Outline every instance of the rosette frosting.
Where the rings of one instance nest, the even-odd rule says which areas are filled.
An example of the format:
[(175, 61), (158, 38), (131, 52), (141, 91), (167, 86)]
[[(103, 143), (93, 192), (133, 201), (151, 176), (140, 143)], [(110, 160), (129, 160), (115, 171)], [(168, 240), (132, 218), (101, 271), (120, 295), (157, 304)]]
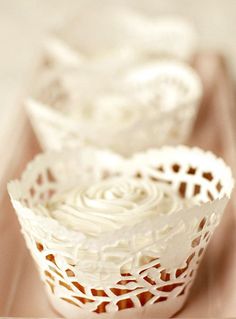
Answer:
[(183, 200), (172, 190), (170, 186), (163, 183), (157, 183), (142, 179), (113, 177), (98, 182), (88, 187), (76, 187), (66, 192), (60, 194), (54, 195), (48, 204), (46, 209), (48, 215), (66, 227), (75, 231), (81, 232), (87, 236), (94, 237), (101, 235), (103, 233), (116, 230), (126, 226), (140, 223), (147, 218), (159, 214), (170, 214), (190, 204), (188, 200)]

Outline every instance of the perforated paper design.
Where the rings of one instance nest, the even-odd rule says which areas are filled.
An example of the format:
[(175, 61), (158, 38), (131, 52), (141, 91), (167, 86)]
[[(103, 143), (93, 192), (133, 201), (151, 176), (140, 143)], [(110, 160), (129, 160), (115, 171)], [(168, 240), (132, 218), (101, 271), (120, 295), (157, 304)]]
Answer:
[[(81, 145), (108, 148), (123, 155), (128, 156), (138, 151), (142, 151), (152, 147), (158, 147), (163, 145), (183, 143), (191, 132), (198, 110), (202, 95), (202, 86), (198, 75), (189, 67), (181, 63), (164, 61), (152, 64), (137, 65), (129, 70), (124, 69), (119, 77), (97, 72), (101, 75), (92, 80), (86, 76), (82, 79), (79, 73), (67, 71), (50, 75), (49, 79), (42, 78), (31, 99), (27, 103), (27, 111), (40, 143), (44, 149), (54, 149), (58, 150), (64, 147)], [(92, 90), (86, 90), (88, 82)], [(102, 81), (104, 87), (97, 89)]]
[[(224, 209), (232, 191), (233, 181), (230, 169), (222, 161), (210, 153), (205, 153), (199, 149), (189, 149), (185, 147), (166, 147), (161, 149), (138, 154), (130, 159), (126, 160), (112, 153), (89, 149), (69, 151), (64, 153), (48, 153), (38, 156), (27, 168), (20, 181), (14, 181), (9, 184), (9, 192), (21, 224), (23, 233), (29, 248), (39, 268), (40, 273), (51, 297), (67, 305), (66, 310), (56, 309), (67, 317), (79, 315), (81, 310), (96, 313), (111, 313), (125, 309), (136, 309), (156, 304), (156, 315), (164, 312), (157, 312), (164, 307), (166, 316), (171, 316), (182, 306), (194, 279), (198, 266), (213, 232), (220, 220)], [(159, 215), (134, 226), (128, 225), (117, 231), (102, 235), (97, 239), (89, 239), (83, 234), (66, 229), (55, 220), (38, 214), (34, 207), (39, 203), (44, 205), (53, 193), (62, 191), (77, 184), (85, 175), (94, 181), (114, 176), (133, 176), (138, 179), (149, 179), (155, 182), (166, 182), (183, 197), (197, 199), (200, 204), (188, 209), (176, 211), (169, 215)], [(140, 238), (145, 238), (145, 245), (136, 245)], [(122, 243), (130, 249), (122, 250)], [(178, 297), (181, 301), (176, 309)], [(140, 262), (140, 257), (144, 261), (140, 266)]]

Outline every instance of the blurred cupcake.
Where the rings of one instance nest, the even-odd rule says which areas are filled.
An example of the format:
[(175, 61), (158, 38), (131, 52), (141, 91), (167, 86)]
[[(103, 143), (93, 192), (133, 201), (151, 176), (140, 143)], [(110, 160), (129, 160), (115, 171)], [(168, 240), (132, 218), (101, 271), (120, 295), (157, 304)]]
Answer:
[(40, 143), (44, 149), (60, 149), (66, 146), (89, 145), (110, 149), (126, 156), (138, 151), (142, 151), (151, 147), (157, 147), (167, 144), (175, 144), (185, 142), (192, 129), (202, 95), (202, 88), (200, 80), (195, 71), (185, 64), (177, 62), (163, 60), (156, 63), (137, 64), (128, 70), (124, 69), (99, 71), (95, 68), (81, 68), (79, 73), (74, 69), (61, 69), (57, 72), (47, 71), (38, 79), (39, 85), (33, 90), (32, 98), (28, 100), (27, 105), (28, 113)]
[(35, 160), (29, 164), (21, 179), (10, 183), (8, 187), (12, 202), (20, 221), (27, 244), (36, 262), (54, 308), (63, 315), (69, 318), (96, 318), (99, 313), (105, 318), (128, 316), (148, 318), (155, 314), (155, 318), (172, 316), (183, 306), (195, 277), (198, 265), (214, 230), (220, 221), (224, 209), (231, 195), (233, 184), (231, 171), (222, 160), (215, 157), (212, 153), (180, 146), (175, 148), (169, 147), (137, 154), (129, 159), (125, 159), (110, 152), (86, 148), (61, 152), (51, 152), (37, 156)]
[(66, 22), (51, 35), (46, 43), (46, 59), (52, 64), (61, 64), (73, 66), (80, 66), (84, 64), (108, 64), (110, 66), (118, 64), (124, 64), (128, 65), (133, 59), (140, 59), (143, 63), (147, 60), (165, 57), (189, 61), (192, 57), (196, 50), (197, 44), (197, 35), (195, 30), (191, 23), (183, 18), (176, 16), (160, 16), (155, 18), (143, 14), (130, 8), (109, 4), (111, 5), (97, 7), (95, 4), (81, 10), (77, 16)]

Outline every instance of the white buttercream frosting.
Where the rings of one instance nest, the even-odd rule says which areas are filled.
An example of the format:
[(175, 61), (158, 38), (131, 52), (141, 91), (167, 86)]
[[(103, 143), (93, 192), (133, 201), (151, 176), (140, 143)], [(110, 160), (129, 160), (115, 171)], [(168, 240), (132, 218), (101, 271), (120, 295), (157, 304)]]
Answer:
[(56, 220), (68, 228), (82, 233), (89, 237), (95, 237), (107, 232), (119, 229), (128, 225), (133, 225), (139, 223), (148, 218), (157, 214), (170, 214), (182, 208), (188, 206), (190, 202), (182, 199), (174, 192), (170, 186), (162, 183), (157, 183), (142, 179), (134, 178), (129, 178), (113, 177), (101, 181), (89, 186), (83, 187), (79, 186), (60, 194), (54, 195), (48, 204), (44, 208), (49, 216)]

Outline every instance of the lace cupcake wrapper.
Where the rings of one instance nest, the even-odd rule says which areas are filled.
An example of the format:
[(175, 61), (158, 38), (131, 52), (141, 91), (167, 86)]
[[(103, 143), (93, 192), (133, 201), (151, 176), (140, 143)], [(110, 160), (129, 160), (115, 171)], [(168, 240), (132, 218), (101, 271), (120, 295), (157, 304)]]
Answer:
[[(91, 148), (72, 150), (65, 152), (51, 152), (37, 156), (35, 160), (29, 164), (20, 181), (11, 182), (8, 187), (12, 202), (20, 221), (27, 244), (39, 268), (42, 279), (46, 285), (53, 304), (59, 312), (68, 317), (89, 314), (93, 317), (99, 313), (108, 316), (123, 310), (142, 316), (143, 311), (155, 311), (156, 316), (171, 316), (181, 308), (186, 298), (207, 245), (215, 228), (219, 223), (233, 188), (232, 172), (221, 159), (217, 158), (210, 152), (180, 146), (178, 147), (168, 147), (137, 154), (127, 160), (109, 151), (101, 151)], [(111, 233), (107, 233), (95, 239), (88, 239), (84, 234), (67, 229), (55, 220), (38, 214), (34, 207), (39, 203), (45, 204), (53, 194), (66, 190), (86, 180), (97, 181), (119, 175), (169, 184), (183, 198), (195, 198), (200, 203), (190, 208), (178, 210), (170, 214), (153, 217), (133, 226), (129, 225)], [(137, 245), (141, 238), (145, 238), (144, 244)], [(141, 265), (136, 261), (144, 260)]]
[[(170, 144), (174, 145), (183, 143), (191, 133), (203, 92), (201, 82), (194, 70), (184, 64), (171, 61), (163, 61), (153, 64), (137, 65), (124, 74), (115, 77), (114, 81), (109, 81), (111, 76), (102, 74), (103, 82), (106, 77), (108, 83), (98, 89), (101, 79), (92, 80), (78, 77), (75, 72), (70, 72), (52, 75), (52, 79), (45, 81), (47, 86), (27, 101), (28, 114), (39, 141), (44, 149), (61, 149), (65, 147), (74, 147), (78, 145), (108, 148), (123, 155), (128, 156), (138, 151), (142, 151), (151, 147), (157, 147)], [(89, 91), (85, 93), (84, 87), (88, 87), (89, 82), (94, 95)], [(75, 92), (79, 92), (75, 98)], [(129, 135), (129, 143), (126, 142)]]

